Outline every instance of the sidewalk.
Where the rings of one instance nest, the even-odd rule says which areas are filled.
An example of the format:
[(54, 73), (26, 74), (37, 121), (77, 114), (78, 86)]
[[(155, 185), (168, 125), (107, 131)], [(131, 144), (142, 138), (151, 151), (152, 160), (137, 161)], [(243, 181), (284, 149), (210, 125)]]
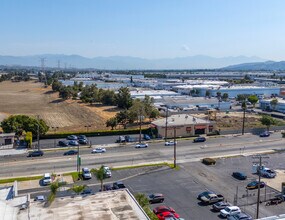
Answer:
[(4, 150), (0, 150), (0, 156), (8, 156), (12, 155), (25, 154), (27, 153), (27, 149), (2, 149)]

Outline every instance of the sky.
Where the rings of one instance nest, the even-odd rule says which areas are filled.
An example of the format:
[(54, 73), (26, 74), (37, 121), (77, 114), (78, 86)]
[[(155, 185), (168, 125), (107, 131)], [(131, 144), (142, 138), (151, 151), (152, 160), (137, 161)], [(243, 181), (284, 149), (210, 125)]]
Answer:
[(153, 59), (162, 58), (169, 58), (200, 55), (206, 55), (216, 57), (238, 56), (242, 55), (249, 56), (256, 56), (271, 60), (285, 60), (285, 0), (280, 0), (0, 0), (0, 55), (14, 55), (19, 56), (41, 54), (75, 54), (87, 57), (110, 56), (130, 56)]

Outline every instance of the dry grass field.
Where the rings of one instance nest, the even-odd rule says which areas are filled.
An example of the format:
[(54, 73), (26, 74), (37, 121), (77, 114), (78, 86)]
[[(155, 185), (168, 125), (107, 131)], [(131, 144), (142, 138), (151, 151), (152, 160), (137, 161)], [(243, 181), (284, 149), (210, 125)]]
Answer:
[[(50, 88), (44, 88), (43, 84), (35, 82), (14, 82), (7, 81), (0, 83), (0, 122), (6, 117), (13, 114), (39, 115), (39, 117), (45, 120), (49, 127), (58, 127), (57, 132), (70, 131), (85, 131), (88, 129), (84, 126), (90, 125), (89, 130), (106, 129), (105, 122), (108, 118), (112, 117), (116, 114), (117, 110), (115, 107), (109, 107), (97, 105), (91, 106), (73, 100), (63, 101), (58, 98), (58, 93), (53, 93)], [(49, 132), (54, 132), (51, 128)]]

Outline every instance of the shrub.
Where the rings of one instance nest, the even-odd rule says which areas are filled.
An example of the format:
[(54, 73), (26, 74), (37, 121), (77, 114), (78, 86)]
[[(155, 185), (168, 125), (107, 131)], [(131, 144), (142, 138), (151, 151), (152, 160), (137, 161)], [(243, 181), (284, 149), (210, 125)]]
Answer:
[(216, 160), (211, 158), (205, 158), (202, 160), (202, 164), (203, 163), (206, 165), (215, 165), (216, 164)]

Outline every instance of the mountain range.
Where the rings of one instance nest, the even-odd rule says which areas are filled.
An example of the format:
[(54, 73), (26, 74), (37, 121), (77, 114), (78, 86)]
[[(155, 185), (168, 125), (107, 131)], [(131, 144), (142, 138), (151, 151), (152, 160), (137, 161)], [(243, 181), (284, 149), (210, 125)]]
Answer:
[(251, 71), (258, 70), (269, 70), (267, 71), (274, 70), (280, 70), (284, 71), (285, 69), (285, 61), (276, 62), (272, 61), (268, 61), (264, 62), (260, 62), (246, 63), (235, 65), (231, 65), (221, 69), (228, 70), (234, 70), (232, 71), (239, 70), (243, 71), (246, 70), (253, 70)]
[(218, 58), (202, 55), (182, 57), (158, 59), (149, 59), (126, 56), (121, 56), (99, 57), (89, 58), (77, 55), (51, 54), (40, 54), (42, 55), (22, 56), (0, 56), (0, 65), (15, 66), (13, 65), (22, 66), (32, 66), (41, 67), (41, 58), (44, 58), (45, 67), (58, 67), (58, 61), (60, 61), (60, 67), (63, 68), (67, 67), (80, 68), (93, 68), (98, 69), (121, 70), (129, 70), (131, 69), (142, 70), (153, 69), (151, 70), (166, 69), (215, 69), (230, 66), (227, 68), (233, 68), (242, 67), (236, 64), (263, 62), (267, 60), (257, 57), (238, 56), (236, 57), (226, 57)]

